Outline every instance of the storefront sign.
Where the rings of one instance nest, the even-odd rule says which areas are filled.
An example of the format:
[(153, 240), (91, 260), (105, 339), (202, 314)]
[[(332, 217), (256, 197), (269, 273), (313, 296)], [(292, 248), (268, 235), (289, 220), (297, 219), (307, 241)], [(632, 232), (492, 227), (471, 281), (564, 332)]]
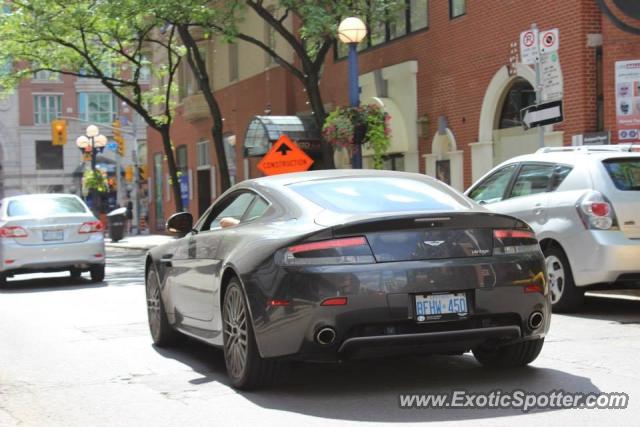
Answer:
[(640, 60), (635, 60), (631, 61), (618, 61), (615, 65), (616, 110), (618, 133), (620, 139), (629, 140), (638, 140), (640, 135), (637, 131), (640, 127)]

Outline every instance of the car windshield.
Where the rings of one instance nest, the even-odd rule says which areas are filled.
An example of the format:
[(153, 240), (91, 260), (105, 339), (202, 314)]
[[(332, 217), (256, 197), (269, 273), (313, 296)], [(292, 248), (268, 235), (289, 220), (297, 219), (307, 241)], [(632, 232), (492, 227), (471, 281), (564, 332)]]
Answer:
[(617, 188), (624, 191), (640, 191), (640, 158), (616, 158), (605, 160), (603, 163), (609, 175)]
[(85, 206), (81, 201), (74, 197), (28, 197), (30, 198), (19, 199), (10, 201), (7, 208), (7, 215), (10, 217), (23, 216), (44, 217), (65, 214), (82, 214), (87, 213)]
[(380, 177), (368, 178), (332, 179), (290, 184), (290, 188), (321, 207), (340, 213), (371, 213), (394, 212), (432, 211), (453, 211), (466, 210), (471, 207), (462, 198), (441, 190), (429, 183), (411, 179)]

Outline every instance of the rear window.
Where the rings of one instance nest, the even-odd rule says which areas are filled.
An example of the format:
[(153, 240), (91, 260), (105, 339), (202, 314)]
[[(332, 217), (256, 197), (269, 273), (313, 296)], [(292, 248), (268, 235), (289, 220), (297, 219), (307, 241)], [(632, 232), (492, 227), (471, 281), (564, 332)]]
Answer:
[(628, 191), (640, 191), (640, 158), (616, 158), (603, 161), (604, 166), (615, 185), (619, 190)]
[(314, 203), (326, 209), (340, 213), (372, 213), (395, 212), (428, 211), (449, 211), (466, 210), (470, 208), (463, 198), (442, 191), (427, 183), (416, 180), (397, 178), (373, 178), (351, 178), (336, 180), (323, 180), (292, 184), (289, 187)]
[(34, 198), (28, 198), (10, 201), (7, 207), (7, 214), (9, 217), (24, 216), (44, 217), (54, 215), (88, 213), (83, 203), (75, 197), (55, 197), (57, 198), (48, 197)]

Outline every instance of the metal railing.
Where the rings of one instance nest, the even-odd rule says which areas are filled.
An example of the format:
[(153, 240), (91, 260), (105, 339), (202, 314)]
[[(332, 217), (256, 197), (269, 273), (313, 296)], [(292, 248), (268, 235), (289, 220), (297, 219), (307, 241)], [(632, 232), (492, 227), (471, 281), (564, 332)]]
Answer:
[(611, 145), (592, 145), (574, 146), (552, 147), (546, 147), (538, 149), (535, 153), (546, 153), (569, 152), (640, 152), (640, 144), (613, 144)]

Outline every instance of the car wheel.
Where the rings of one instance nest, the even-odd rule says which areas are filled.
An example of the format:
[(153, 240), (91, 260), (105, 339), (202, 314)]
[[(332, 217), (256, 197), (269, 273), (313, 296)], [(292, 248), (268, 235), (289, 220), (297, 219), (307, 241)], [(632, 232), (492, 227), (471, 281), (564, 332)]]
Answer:
[(169, 346), (174, 344), (182, 338), (181, 334), (172, 327), (169, 323), (162, 299), (157, 273), (152, 267), (147, 275), (145, 282), (147, 305), (149, 330), (154, 344), (161, 347)]
[(76, 268), (72, 268), (70, 271), (70, 274), (71, 278), (77, 278), (81, 277), (81, 270), (80, 270)]
[(101, 282), (104, 280), (105, 274), (105, 265), (103, 264), (97, 264), (99, 265), (95, 265), (91, 266), (90, 271), (91, 281), (95, 283)]
[(285, 366), (281, 363), (263, 358), (259, 355), (244, 293), (240, 284), (237, 279), (232, 279), (227, 288), (225, 293), (222, 313), (224, 325), (223, 333), (224, 347), (224, 354), (227, 372), (232, 384), (236, 388), (246, 390), (273, 383)]
[(544, 344), (544, 338), (498, 347), (491, 347), (481, 346), (473, 350), (474, 357), (484, 366), (493, 367), (519, 367), (526, 366), (537, 358)]
[(545, 261), (546, 265), (548, 282), (553, 311), (558, 312), (568, 312), (576, 310), (582, 304), (584, 296), (584, 291), (576, 287), (573, 278), (571, 268), (564, 252), (556, 246), (550, 246), (544, 250)]

